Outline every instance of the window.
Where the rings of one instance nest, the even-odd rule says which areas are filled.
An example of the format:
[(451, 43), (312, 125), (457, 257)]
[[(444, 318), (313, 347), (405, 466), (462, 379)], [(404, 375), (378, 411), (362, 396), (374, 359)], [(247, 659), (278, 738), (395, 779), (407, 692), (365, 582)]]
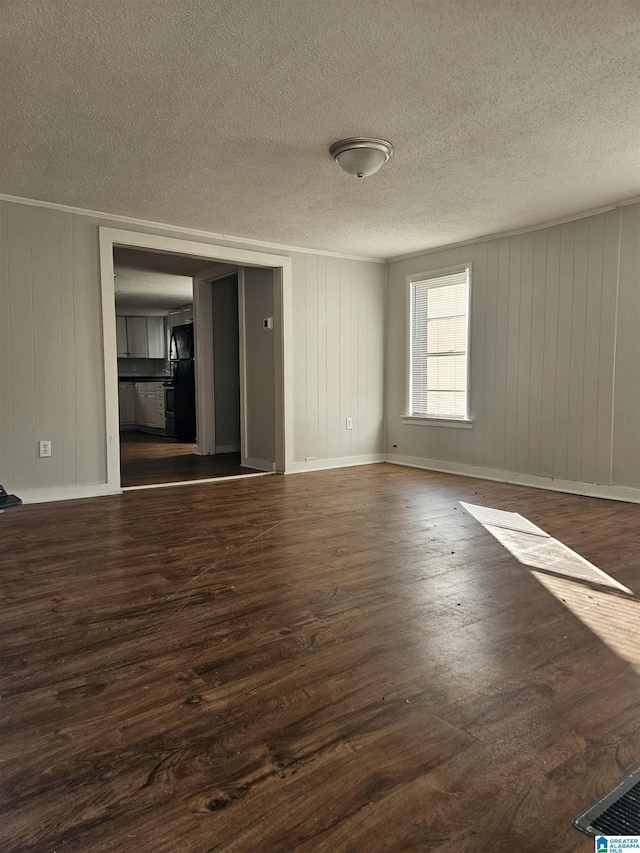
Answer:
[(468, 327), (470, 276), (470, 266), (453, 271), (441, 272), (408, 279), (410, 294), (410, 341), (408, 415), (414, 418), (469, 421), (468, 402)]

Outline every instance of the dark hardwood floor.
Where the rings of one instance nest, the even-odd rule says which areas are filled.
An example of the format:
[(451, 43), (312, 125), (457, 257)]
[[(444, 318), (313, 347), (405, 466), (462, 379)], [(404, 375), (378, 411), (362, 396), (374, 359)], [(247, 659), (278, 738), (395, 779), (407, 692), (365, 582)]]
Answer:
[[(591, 853), (594, 843), (571, 826), (573, 817), (640, 761), (640, 653), (637, 597), (548, 573), (565, 590), (557, 597), (459, 505), (460, 500), (521, 513), (633, 590), (640, 593), (640, 507), (383, 465), (288, 476), (256, 478), (17, 508), (0, 515), (1, 664), (0, 739), (0, 849), (5, 853), (214, 853), (366, 853), (416, 851), (447, 853)], [(607, 617), (595, 623), (570, 604), (579, 591), (585, 600), (610, 596)], [(607, 642), (609, 626), (625, 636), (624, 655)]]
[(121, 483), (123, 487), (169, 483), (242, 475), (259, 472), (240, 465), (240, 453), (226, 453), (213, 456), (198, 456), (194, 454), (196, 444), (171, 441), (162, 436), (132, 430), (120, 432), (121, 474)]

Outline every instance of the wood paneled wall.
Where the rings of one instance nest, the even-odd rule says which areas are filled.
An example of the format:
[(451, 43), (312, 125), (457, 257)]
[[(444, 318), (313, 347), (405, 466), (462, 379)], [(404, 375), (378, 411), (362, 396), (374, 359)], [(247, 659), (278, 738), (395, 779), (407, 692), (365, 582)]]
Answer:
[[(294, 302), (294, 318), (304, 318), (304, 322), (294, 322), (294, 397), (295, 401), (294, 454), (296, 462), (349, 458), (356, 459), (384, 453), (383, 417), (385, 270), (384, 265), (316, 255), (293, 254)], [(353, 430), (346, 430), (347, 417), (353, 418)]]
[[(577, 482), (634, 487), (640, 486), (640, 205), (633, 205), (561, 225), (463, 247), (442, 250), (389, 264), (386, 410), (389, 455), (478, 467), (493, 476), (515, 474)], [(401, 424), (405, 412), (406, 276), (440, 269), (471, 261), (472, 269), (470, 382), (473, 431)]]
[[(392, 457), (471, 467), (494, 476), (515, 474), (567, 481), (640, 488), (640, 205), (633, 205), (555, 227), (436, 252), (389, 264), (386, 306), (384, 265), (320, 255), (281, 251), (293, 259), (294, 459), (298, 468), (371, 458), (385, 451), (383, 408), (386, 412), (386, 452)], [(12, 202), (0, 202), (0, 482), (11, 490), (56, 489), (106, 482), (104, 390), (97, 226), (114, 221)], [(405, 404), (406, 276), (470, 261), (473, 265), (471, 336), (471, 410), (475, 425), (471, 431), (400, 424)], [(37, 441), (46, 438), (53, 440), (53, 458), (37, 458)], [(182, 233), (122, 223), (128, 229), (180, 237)], [(200, 238), (212, 245), (237, 245), (228, 241)], [(353, 417), (353, 431), (345, 430), (346, 417)], [(385, 326), (387, 358), (384, 374)]]
[[(14, 202), (0, 201), (0, 483), (19, 494), (33, 490), (61, 489), (106, 483), (105, 413), (98, 227), (102, 225), (181, 238), (183, 233)], [(383, 452), (383, 363), (384, 265), (281, 250), (280, 254), (294, 256), (294, 357), (296, 376), (294, 399), (295, 460), (303, 466), (308, 456), (326, 460)], [(37, 441), (50, 438), (54, 455), (49, 459), (38, 459)], [(200, 242), (255, 250), (252, 245), (198, 236)], [(354, 431), (347, 435), (343, 419), (348, 415), (354, 418)]]

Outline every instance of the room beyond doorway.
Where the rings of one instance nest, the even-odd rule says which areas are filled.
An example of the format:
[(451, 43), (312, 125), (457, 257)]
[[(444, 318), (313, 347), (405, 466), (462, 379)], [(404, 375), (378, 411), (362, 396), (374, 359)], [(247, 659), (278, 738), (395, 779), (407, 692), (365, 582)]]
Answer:
[[(221, 264), (212, 266), (211, 261), (133, 248), (113, 247), (118, 361), (121, 485), (126, 488), (244, 475), (247, 471), (240, 464), (240, 391), (238, 375), (238, 278), (235, 266)], [(197, 445), (194, 314), (194, 276), (206, 272), (216, 278), (212, 298), (212, 323), (221, 327), (214, 336), (216, 433), (227, 439), (215, 447), (215, 458), (201, 454)]]
[(240, 453), (224, 453), (208, 456), (198, 456), (194, 454), (195, 444), (167, 440), (164, 436), (155, 435), (134, 431), (125, 431), (120, 435), (121, 483), (123, 488), (167, 484), (181, 482), (215, 479), (261, 473), (254, 469), (240, 466)]
[[(233, 264), (240, 267), (270, 269), (272, 274), (273, 314), (273, 359), (273, 408), (272, 415), (275, 437), (274, 460), (270, 466), (271, 471), (285, 473), (293, 468), (293, 352), (291, 332), (292, 324), (292, 261), (290, 257), (266, 252), (220, 245), (150, 233), (111, 228), (100, 225), (99, 229), (105, 383), (105, 405), (107, 486), (116, 492), (121, 490), (118, 403), (118, 384), (113, 253), (114, 246), (142, 249), (209, 260), (218, 263)], [(254, 433), (259, 439), (261, 423), (251, 416), (247, 425), (248, 447), (241, 449), (248, 462), (256, 453), (251, 453)], [(245, 408), (244, 398), (240, 404)]]

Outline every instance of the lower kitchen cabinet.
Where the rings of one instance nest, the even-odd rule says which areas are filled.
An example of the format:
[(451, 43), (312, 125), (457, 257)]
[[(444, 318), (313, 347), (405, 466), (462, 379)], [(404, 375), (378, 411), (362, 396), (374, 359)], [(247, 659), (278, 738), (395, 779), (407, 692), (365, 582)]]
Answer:
[(119, 382), (119, 416), (121, 429), (140, 429), (164, 435), (166, 426), (165, 417), (165, 388), (161, 382)]
[(119, 382), (119, 414), (120, 426), (134, 428), (137, 422), (137, 397), (135, 383), (125, 382)]
[(164, 432), (165, 428), (165, 406), (164, 401), (165, 393), (164, 384), (157, 382), (144, 382), (142, 383), (136, 383), (136, 388), (138, 408), (137, 422), (138, 426)]

